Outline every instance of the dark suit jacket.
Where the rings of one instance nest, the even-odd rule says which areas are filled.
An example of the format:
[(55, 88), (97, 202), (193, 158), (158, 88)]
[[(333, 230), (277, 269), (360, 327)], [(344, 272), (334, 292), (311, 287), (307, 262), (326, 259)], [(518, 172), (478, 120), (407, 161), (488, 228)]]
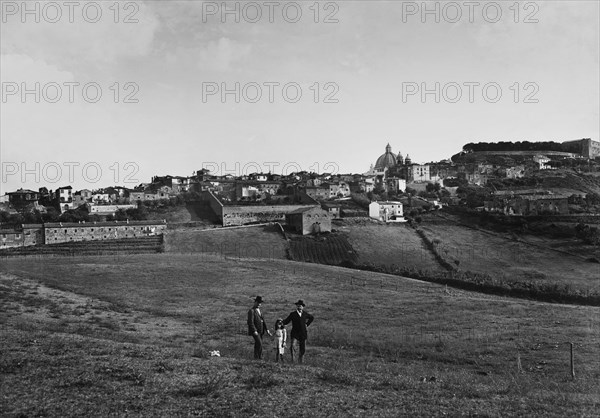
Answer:
[(291, 322), (292, 323), (291, 338), (293, 338), (302, 341), (307, 339), (307, 327), (311, 324), (315, 317), (304, 310), (301, 317), (297, 311), (292, 311), (284, 321), (284, 326)]
[(267, 331), (267, 326), (263, 316), (254, 308), (251, 308), (248, 312), (248, 317), (247, 321), (248, 325), (248, 335), (253, 335), (255, 331), (261, 336)]

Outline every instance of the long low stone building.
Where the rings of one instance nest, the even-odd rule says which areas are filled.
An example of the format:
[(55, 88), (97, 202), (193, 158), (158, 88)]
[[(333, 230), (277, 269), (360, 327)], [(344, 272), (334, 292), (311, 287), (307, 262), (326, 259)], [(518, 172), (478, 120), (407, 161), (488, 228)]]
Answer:
[(203, 200), (207, 202), (221, 222), (223, 226), (236, 226), (254, 223), (269, 222), (284, 222), (288, 213), (301, 209), (312, 208), (320, 208), (320, 204), (308, 196), (301, 196), (302, 203), (296, 204), (274, 205), (224, 205), (211, 191), (203, 193)]
[(0, 248), (16, 247), (82, 241), (121, 239), (160, 235), (167, 231), (167, 221), (115, 221), (113, 222), (54, 223), (36, 224), (23, 224), (20, 230), (2, 230), (0, 237)]

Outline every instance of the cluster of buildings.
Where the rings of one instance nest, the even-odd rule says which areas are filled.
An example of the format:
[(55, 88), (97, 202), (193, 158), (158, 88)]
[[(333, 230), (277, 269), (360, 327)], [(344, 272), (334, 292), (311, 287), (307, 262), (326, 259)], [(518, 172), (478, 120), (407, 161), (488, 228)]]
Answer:
[(565, 215), (569, 213), (568, 202), (568, 196), (564, 195), (551, 194), (543, 191), (529, 190), (521, 190), (517, 191), (497, 191), (493, 194), (491, 199), (484, 202), (484, 210), (489, 212), (498, 213), (502, 213), (508, 215), (535, 216), (540, 215)]
[[(237, 176), (230, 175), (216, 176), (203, 168), (191, 176), (157, 176), (133, 189), (117, 186), (96, 190), (85, 189), (74, 191), (71, 186), (60, 187), (53, 191), (43, 187), (37, 191), (21, 189), (0, 196), (0, 210), (23, 212), (37, 211), (44, 213), (47, 207), (53, 207), (61, 213), (85, 205), (89, 213), (101, 216), (114, 215), (117, 211), (137, 208), (140, 202), (157, 201), (179, 196), (183, 193), (193, 192), (210, 204), (224, 226), (267, 221), (280, 221), (303, 233), (323, 232), (331, 229), (331, 220), (342, 215), (341, 206), (336, 203), (356, 193), (373, 193), (380, 196), (385, 191), (390, 197), (406, 192), (407, 185), (414, 187), (420, 183), (440, 183), (452, 179), (476, 185), (484, 185), (493, 179), (514, 179), (524, 177), (532, 170), (552, 170), (549, 156), (539, 152), (517, 151), (498, 151), (480, 152), (485, 158), (469, 158), (456, 161), (446, 160), (424, 164), (413, 163), (409, 155), (395, 154), (388, 143), (384, 153), (380, 155), (367, 171), (361, 174), (339, 174), (298, 172), (285, 175), (259, 173)], [(134, 236), (132, 226), (64, 226), (65, 235), (56, 235), (49, 223), (42, 226), (23, 226), (21, 232), (10, 233), (3, 229), (1, 247), (10, 242), (25, 245), (83, 239), (110, 239), (116, 235), (125, 237)], [(536, 193), (497, 192), (484, 206), (484, 210), (516, 215), (555, 214), (568, 213), (567, 197)], [(372, 201), (368, 213), (370, 217), (387, 222), (403, 222), (403, 205), (401, 198), (394, 201)], [(600, 143), (587, 139), (564, 143), (577, 151), (572, 158), (594, 158), (600, 156)], [(506, 156), (512, 153), (519, 156), (520, 164), (506, 164), (507, 158), (494, 163), (493, 155)], [(109, 233), (99, 232), (99, 228), (109, 228)], [(437, 207), (437, 202), (428, 202)]]

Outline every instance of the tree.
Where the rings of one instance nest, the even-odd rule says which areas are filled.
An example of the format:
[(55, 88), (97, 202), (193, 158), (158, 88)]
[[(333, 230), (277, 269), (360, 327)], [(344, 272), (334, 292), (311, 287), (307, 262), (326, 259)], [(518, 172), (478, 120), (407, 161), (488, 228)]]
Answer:
[(125, 210), (122, 209), (118, 209), (115, 214), (114, 217), (115, 220), (120, 221), (124, 221), (128, 220), (128, 216)]
[(352, 193), (351, 196), (351, 200), (361, 207), (367, 209), (368, 209), (370, 202), (369, 198), (365, 195), (364, 194), (360, 194)]
[(373, 193), (377, 195), (380, 195), (384, 193), (385, 191), (385, 190), (382, 185), (383, 184), (377, 183), (379, 184), (376, 184), (373, 190)]
[(426, 192), (431, 193), (436, 193), (440, 191), (441, 187), (439, 183), (428, 183), (426, 186)]
[(38, 224), (43, 222), (42, 217), (42, 215), (39, 210), (33, 210), (35, 211), (28, 212), (24, 214), (24, 223), (31, 224)]
[(585, 199), (588, 206), (596, 205), (600, 204), (600, 195), (599, 195), (595, 193), (588, 193)]
[(140, 204), (137, 208), (133, 209), (129, 209), (125, 212), (129, 218), (133, 220), (147, 220), (148, 216), (148, 211), (145, 205), (144, 204)]
[(42, 215), (42, 222), (46, 223), (49, 222), (57, 222), (60, 216), (59, 212), (56, 208), (52, 207), (46, 207), (46, 213)]
[(60, 215), (58, 220), (61, 222), (73, 223), (82, 222), (86, 222), (90, 219), (87, 211), (81, 211), (77, 209), (73, 210), (74, 209), (66, 211)]

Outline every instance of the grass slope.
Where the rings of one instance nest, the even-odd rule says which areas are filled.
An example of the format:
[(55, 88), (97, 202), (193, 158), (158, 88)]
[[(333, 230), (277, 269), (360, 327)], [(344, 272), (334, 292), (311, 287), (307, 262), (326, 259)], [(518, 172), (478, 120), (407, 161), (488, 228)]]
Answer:
[(459, 261), (460, 269), (483, 273), (488, 273), (493, 277), (502, 278), (509, 281), (549, 282), (563, 284), (567, 284), (573, 288), (583, 291), (600, 291), (600, 264), (588, 262), (581, 258), (564, 253), (560, 253), (541, 246), (535, 246), (503, 237), (499, 234), (487, 233), (479, 230), (467, 228), (455, 224), (441, 222), (431, 225), (424, 223), (421, 227), (429, 238), (435, 243), (439, 251), (446, 258)]
[(363, 224), (348, 224), (335, 227), (347, 234), (349, 241), (358, 254), (358, 263), (371, 263), (390, 266), (394, 264), (399, 267), (404, 267), (427, 270), (434, 272), (440, 272), (444, 271), (424, 245), (422, 240), (414, 230), (407, 225), (397, 225), (391, 224), (385, 225), (368, 222)]
[(215, 228), (203, 230), (197, 229), (182, 229), (169, 231), (165, 236), (165, 252), (182, 253), (219, 254), (224, 257), (244, 257), (286, 259), (286, 249), (287, 243), (277, 226), (253, 226), (241, 228)]
[[(153, 255), (53, 258), (35, 260), (9, 259), (0, 264), (0, 316), (3, 332), (0, 363), (2, 391), (0, 414), (4, 416), (109, 416), (288, 416), (434, 416), (453, 415), (520, 416), (597, 416), (600, 411), (599, 308), (556, 305), (493, 297), (446, 289), (439, 286), (386, 275), (283, 260), (224, 259), (218, 255), (165, 253)], [(245, 333), (245, 315), (255, 294), (265, 297), (264, 312), (269, 323), (293, 309), (293, 302), (301, 296), (317, 320), (310, 326), (306, 365), (274, 365), (271, 350), (267, 350), (268, 362), (251, 361), (252, 341)], [(570, 381), (568, 342), (574, 342), (577, 379)], [(208, 357), (209, 350), (219, 350), (222, 357)]]
[(330, 233), (318, 236), (298, 236), (296, 235), (292, 236), (289, 242), (289, 250), (290, 258), (295, 261), (308, 262), (333, 265), (339, 265), (345, 261), (357, 262), (357, 255), (344, 234), (336, 233)]

